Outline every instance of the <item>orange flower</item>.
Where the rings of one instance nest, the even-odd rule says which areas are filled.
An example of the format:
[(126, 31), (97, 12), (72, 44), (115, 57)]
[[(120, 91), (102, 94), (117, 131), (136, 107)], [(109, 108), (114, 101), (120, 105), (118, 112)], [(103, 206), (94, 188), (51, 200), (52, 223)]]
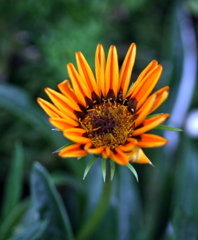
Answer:
[(145, 133), (156, 127), (165, 121), (169, 116), (169, 114), (163, 114), (157, 115), (147, 118), (147, 116), (160, 106), (168, 98), (169, 87), (167, 86), (151, 94), (158, 81), (162, 71), (162, 66), (155, 60), (150, 63), (141, 73), (134, 84), (129, 87), (131, 76), (136, 54), (136, 46), (134, 43), (130, 46), (120, 70), (119, 68), (117, 51), (115, 46), (111, 46), (106, 60), (103, 46), (98, 44), (95, 55), (95, 76), (81, 51), (76, 53), (77, 70), (71, 62), (67, 66), (68, 73), (70, 80), (66, 80), (59, 84), (58, 87), (61, 93), (55, 91), (49, 88), (44, 89), (53, 103), (52, 104), (38, 97), (38, 102), (45, 112), (50, 116), (49, 120), (52, 125), (63, 132), (63, 136), (75, 143), (64, 148), (59, 152), (59, 156), (64, 157), (82, 157), (89, 154), (100, 155), (104, 158), (110, 158), (115, 162), (122, 165), (126, 165), (130, 162), (141, 163), (151, 163), (142, 150), (142, 148), (160, 147), (167, 143), (166, 139), (157, 135)]

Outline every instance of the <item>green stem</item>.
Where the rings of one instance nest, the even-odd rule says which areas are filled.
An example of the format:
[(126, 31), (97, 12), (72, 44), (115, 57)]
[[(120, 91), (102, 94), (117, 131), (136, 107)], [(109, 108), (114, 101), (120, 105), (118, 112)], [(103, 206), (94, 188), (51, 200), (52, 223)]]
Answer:
[(93, 232), (101, 221), (107, 209), (111, 194), (112, 182), (110, 179), (110, 170), (108, 165), (107, 167), (107, 171), (106, 180), (103, 185), (103, 189), (102, 190), (100, 199), (94, 211), (87, 221), (83, 226), (76, 238), (76, 240), (87, 240), (88, 238)]

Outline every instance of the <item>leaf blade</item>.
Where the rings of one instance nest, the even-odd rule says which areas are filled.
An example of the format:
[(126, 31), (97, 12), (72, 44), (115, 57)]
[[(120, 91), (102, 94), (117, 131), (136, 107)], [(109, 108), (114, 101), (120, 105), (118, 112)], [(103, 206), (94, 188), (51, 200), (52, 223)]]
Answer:
[(64, 209), (63, 203), (50, 177), (46, 170), (38, 163), (35, 163), (32, 170), (31, 175), (31, 186), (33, 205), (35, 210), (38, 214), (38, 220), (49, 219), (49, 224), (44, 236), (45, 239), (52, 240), (57, 238), (63, 240), (66, 238), (69, 240), (73, 240), (74, 239), (66, 209)]
[(0, 227), (0, 239), (3, 240), (7, 240), (13, 233), (14, 228), (15, 228), (20, 221), (22, 217), (27, 210), (30, 205), (29, 199), (24, 199), (26, 200), (22, 201), (19, 203), (17, 205), (11, 212), (4, 220), (1, 224)]
[(32, 224), (23, 230), (23, 231), (16, 235), (8, 239), (11, 240), (36, 240), (41, 238), (43, 234), (47, 227), (48, 221), (46, 220), (44, 221), (40, 221), (33, 224)]
[(164, 125), (160, 125), (155, 128), (156, 129), (164, 130), (171, 131), (184, 131), (182, 129), (168, 126)]
[(87, 165), (84, 172), (83, 179), (84, 180), (89, 172), (91, 168), (95, 162), (97, 158), (98, 157), (93, 157), (92, 159)]
[(115, 172), (115, 162), (111, 160), (110, 161), (110, 176), (112, 182)]
[(102, 158), (101, 160), (101, 164), (102, 174), (104, 182), (105, 182), (106, 178), (106, 159)]
[(138, 183), (139, 179), (138, 181), (138, 175), (134, 167), (129, 163), (126, 165), (125, 165), (133, 174), (135, 177)]
[(22, 190), (23, 167), (24, 163), (24, 155), (22, 145), (20, 142), (16, 142), (15, 145), (15, 151), (13, 157), (11, 166), (6, 180), (6, 184), (3, 202), (2, 218), (5, 219), (10, 213), (12, 211), (19, 201), (21, 196)]

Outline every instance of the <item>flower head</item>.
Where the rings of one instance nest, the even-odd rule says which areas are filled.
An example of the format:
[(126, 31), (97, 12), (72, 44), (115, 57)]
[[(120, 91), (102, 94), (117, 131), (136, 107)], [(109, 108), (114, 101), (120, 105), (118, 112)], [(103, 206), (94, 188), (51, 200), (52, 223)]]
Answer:
[(76, 52), (77, 70), (72, 63), (67, 64), (67, 69), (70, 80), (66, 80), (59, 84), (58, 87), (61, 93), (55, 91), (49, 88), (44, 89), (52, 102), (52, 104), (38, 97), (38, 103), (50, 117), (49, 122), (58, 129), (62, 131), (64, 136), (74, 143), (65, 147), (59, 152), (59, 156), (64, 157), (82, 157), (89, 154), (100, 155), (104, 158), (110, 158), (115, 162), (122, 165), (126, 165), (130, 162), (141, 163), (151, 163), (142, 150), (142, 148), (159, 147), (167, 143), (166, 139), (157, 135), (145, 133), (158, 126), (168, 118), (169, 114), (154, 115), (149, 118), (146, 117), (160, 106), (168, 97), (169, 87), (167, 86), (151, 94), (159, 79), (162, 71), (162, 66), (155, 60), (150, 63), (141, 73), (133, 85), (129, 86), (136, 53), (136, 45), (132, 43), (119, 70), (117, 50), (115, 46), (110, 46), (107, 58), (106, 59), (103, 47), (100, 43), (97, 47), (95, 55), (95, 75), (92, 71), (84, 56), (81, 52)]

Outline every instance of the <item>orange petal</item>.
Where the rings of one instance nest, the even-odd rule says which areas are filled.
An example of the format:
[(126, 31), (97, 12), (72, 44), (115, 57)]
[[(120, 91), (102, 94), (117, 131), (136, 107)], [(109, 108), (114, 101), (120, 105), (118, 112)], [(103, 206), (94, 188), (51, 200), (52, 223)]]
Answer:
[(83, 134), (87, 133), (85, 132), (87, 131), (81, 128), (69, 128), (71, 129), (66, 129), (63, 133), (65, 137), (74, 142), (80, 143), (81, 144), (85, 144), (90, 142), (92, 141), (88, 138), (83, 136)]
[(150, 130), (156, 127), (165, 121), (170, 115), (171, 114), (160, 114), (162, 115), (155, 116), (148, 119), (144, 120), (142, 124), (143, 124), (143, 126), (137, 129), (133, 132), (133, 136), (137, 136)]
[(84, 81), (75, 68), (73, 64), (69, 63), (68, 65), (67, 63), (67, 68), (68, 74), (71, 80), (73, 88), (78, 100), (81, 105), (86, 106), (85, 96), (88, 96), (86, 97), (91, 98), (91, 92), (89, 88), (88, 87), (87, 83)]
[(153, 61), (149, 63), (147, 67), (141, 72), (134, 84), (132, 84), (127, 94), (127, 98), (128, 97), (133, 93), (138, 90), (139, 90), (140, 85), (141, 87), (140, 83), (147, 74), (151, 71), (152, 71), (152, 69), (156, 67), (158, 63), (156, 60), (153, 60)]
[(101, 92), (104, 97), (105, 93), (105, 55), (103, 47), (101, 44), (98, 44), (95, 55), (95, 71), (96, 75), (97, 85), (100, 91), (99, 90), (99, 95)]
[(126, 154), (122, 152), (119, 148), (115, 148), (115, 152), (111, 151), (110, 156), (110, 158), (114, 161), (119, 164), (124, 165), (128, 164), (129, 161)]
[(60, 153), (59, 151), (59, 156), (64, 157), (82, 157), (87, 155), (87, 153), (83, 148), (82, 150), (82, 145), (80, 144), (74, 144), (66, 147), (62, 150), (61, 151)]
[(105, 95), (106, 97), (110, 89), (112, 89), (115, 95), (116, 98), (119, 88), (119, 75), (118, 58), (117, 51), (115, 46), (111, 46), (109, 50), (107, 59), (105, 75)]
[(85, 58), (81, 52), (77, 52), (76, 54), (76, 58), (79, 74), (80, 72), (81, 77), (85, 79), (88, 84), (89, 88), (92, 91), (90, 92), (95, 92), (99, 97), (99, 91), (96, 82), (95, 78), (91, 69)]
[[(64, 96), (64, 95), (49, 88), (46, 88), (45, 90), (48, 95), (52, 101), (53, 101), (55, 105), (59, 105), (60, 107), (60, 103), (65, 106), (66, 104), (67, 108), (69, 108), (76, 111), (81, 111), (81, 110), (75, 101), (72, 100), (72, 101), (68, 98)], [(58, 104), (57, 102), (58, 100)]]
[(137, 107), (138, 110), (147, 98), (153, 89), (156, 85), (161, 75), (162, 71), (162, 67), (161, 65), (157, 65), (151, 72), (150, 71), (140, 83), (141, 87), (140, 87), (138, 92), (132, 94), (131, 98), (136, 98), (137, 102), (138, 102)]
[(123, 146), (121, 146), (121, 145), (117, 147), (119, 149), (124, 152), (128, 152), (133, 150), (133, 149), (137, 144), (138, 140), (137, 142), (137, 139), (131, 138), (129, 138), (127, 139), (128, 143)]
[(153, 164), (151, 162), (144, 153), (140, 147), (137, 154), (137, 156), (130, 160), (134, 163), (143, 164)]
[(62, 131), (69, 128), (73, 128), (79, 126), (79, 123), (72, 119), (68, 118), (62, 119), (64, 118), (50, 118), (49, 120), (52, 125), (58, 129)]
[(168, 140), (160, 136), (152, 134), (142, 134), (141, 136), (140, 134), (140, 139), (137, 144), (138, 147), (145, 148), (160, 147), (164, 145), (168, 142)]
[(94, 148), (96, 147), (93, 147), (92, 143), (89, 143), (85, 145), (84, 149), (90, 154), (101, 154), (104, 150), (104, 146), (98, 147)]
[(70, 82), (67, 80), (64, 81), (59, 84), (58, 85), (59, 90), (68, 98), (72, 101), (73, 101), (77, 103), (78, 102), (77, 99), (76, 95), (70, 85)]
[(110, 147), (106, 146), (105, 148), (104, 146), (104, 151), (102, 153), (103, 158), (109, 158), (110, 157), (110, 153), (111, 153)]
[[(161, 105), (167, 98), (169, 94), (169, 87), (167, 86), (165, 87), (164, 87), (154, 93), (155, 94), (157, 94), (157, 97), (154, 104), (151, 109), (149, 113), (149, 114), (151, 113)], [(151, 94), (150, 98), (152, 96)]]
[(153, 94), (150, 98), (148, 98), (142, 107), (138, 110), (137, 114), (138, 116), (136, 120), (135, 121), (135, 127), (139, 126), (142, 122), (144, 119), (145, 121), (145, 119), (149, 113), (151, 109), (152, 108), (156, 98), (157, 94)]
[(76, 120), (77, 120), (77, 118), (74, 113), (74, 108), (73, 110), (69, 104), (70, 104), (67, 98), (66, 98), (61, 94), (49, 88), (46, 88), (45, 91), (51, 100), (61, 111), (65, 113), (67, 117), (72, 118)]
[(57, 117), (64, 118), (66, 117), (65, 114), (60, 111), (52, 104), (43, 99), (39, 98), (37, 98), (37, 101), (39, 104), (47, 114), (51, 117)]
[(136, 55), (136, 45), (133, 43), (132, 43), (127, 53), (122, 65), (120, 72), (120, 88), (123, 89), (123, 96), (125, 97), (127, 90), (128, 90), (131, 77), (132, 71), (133, 68)]

